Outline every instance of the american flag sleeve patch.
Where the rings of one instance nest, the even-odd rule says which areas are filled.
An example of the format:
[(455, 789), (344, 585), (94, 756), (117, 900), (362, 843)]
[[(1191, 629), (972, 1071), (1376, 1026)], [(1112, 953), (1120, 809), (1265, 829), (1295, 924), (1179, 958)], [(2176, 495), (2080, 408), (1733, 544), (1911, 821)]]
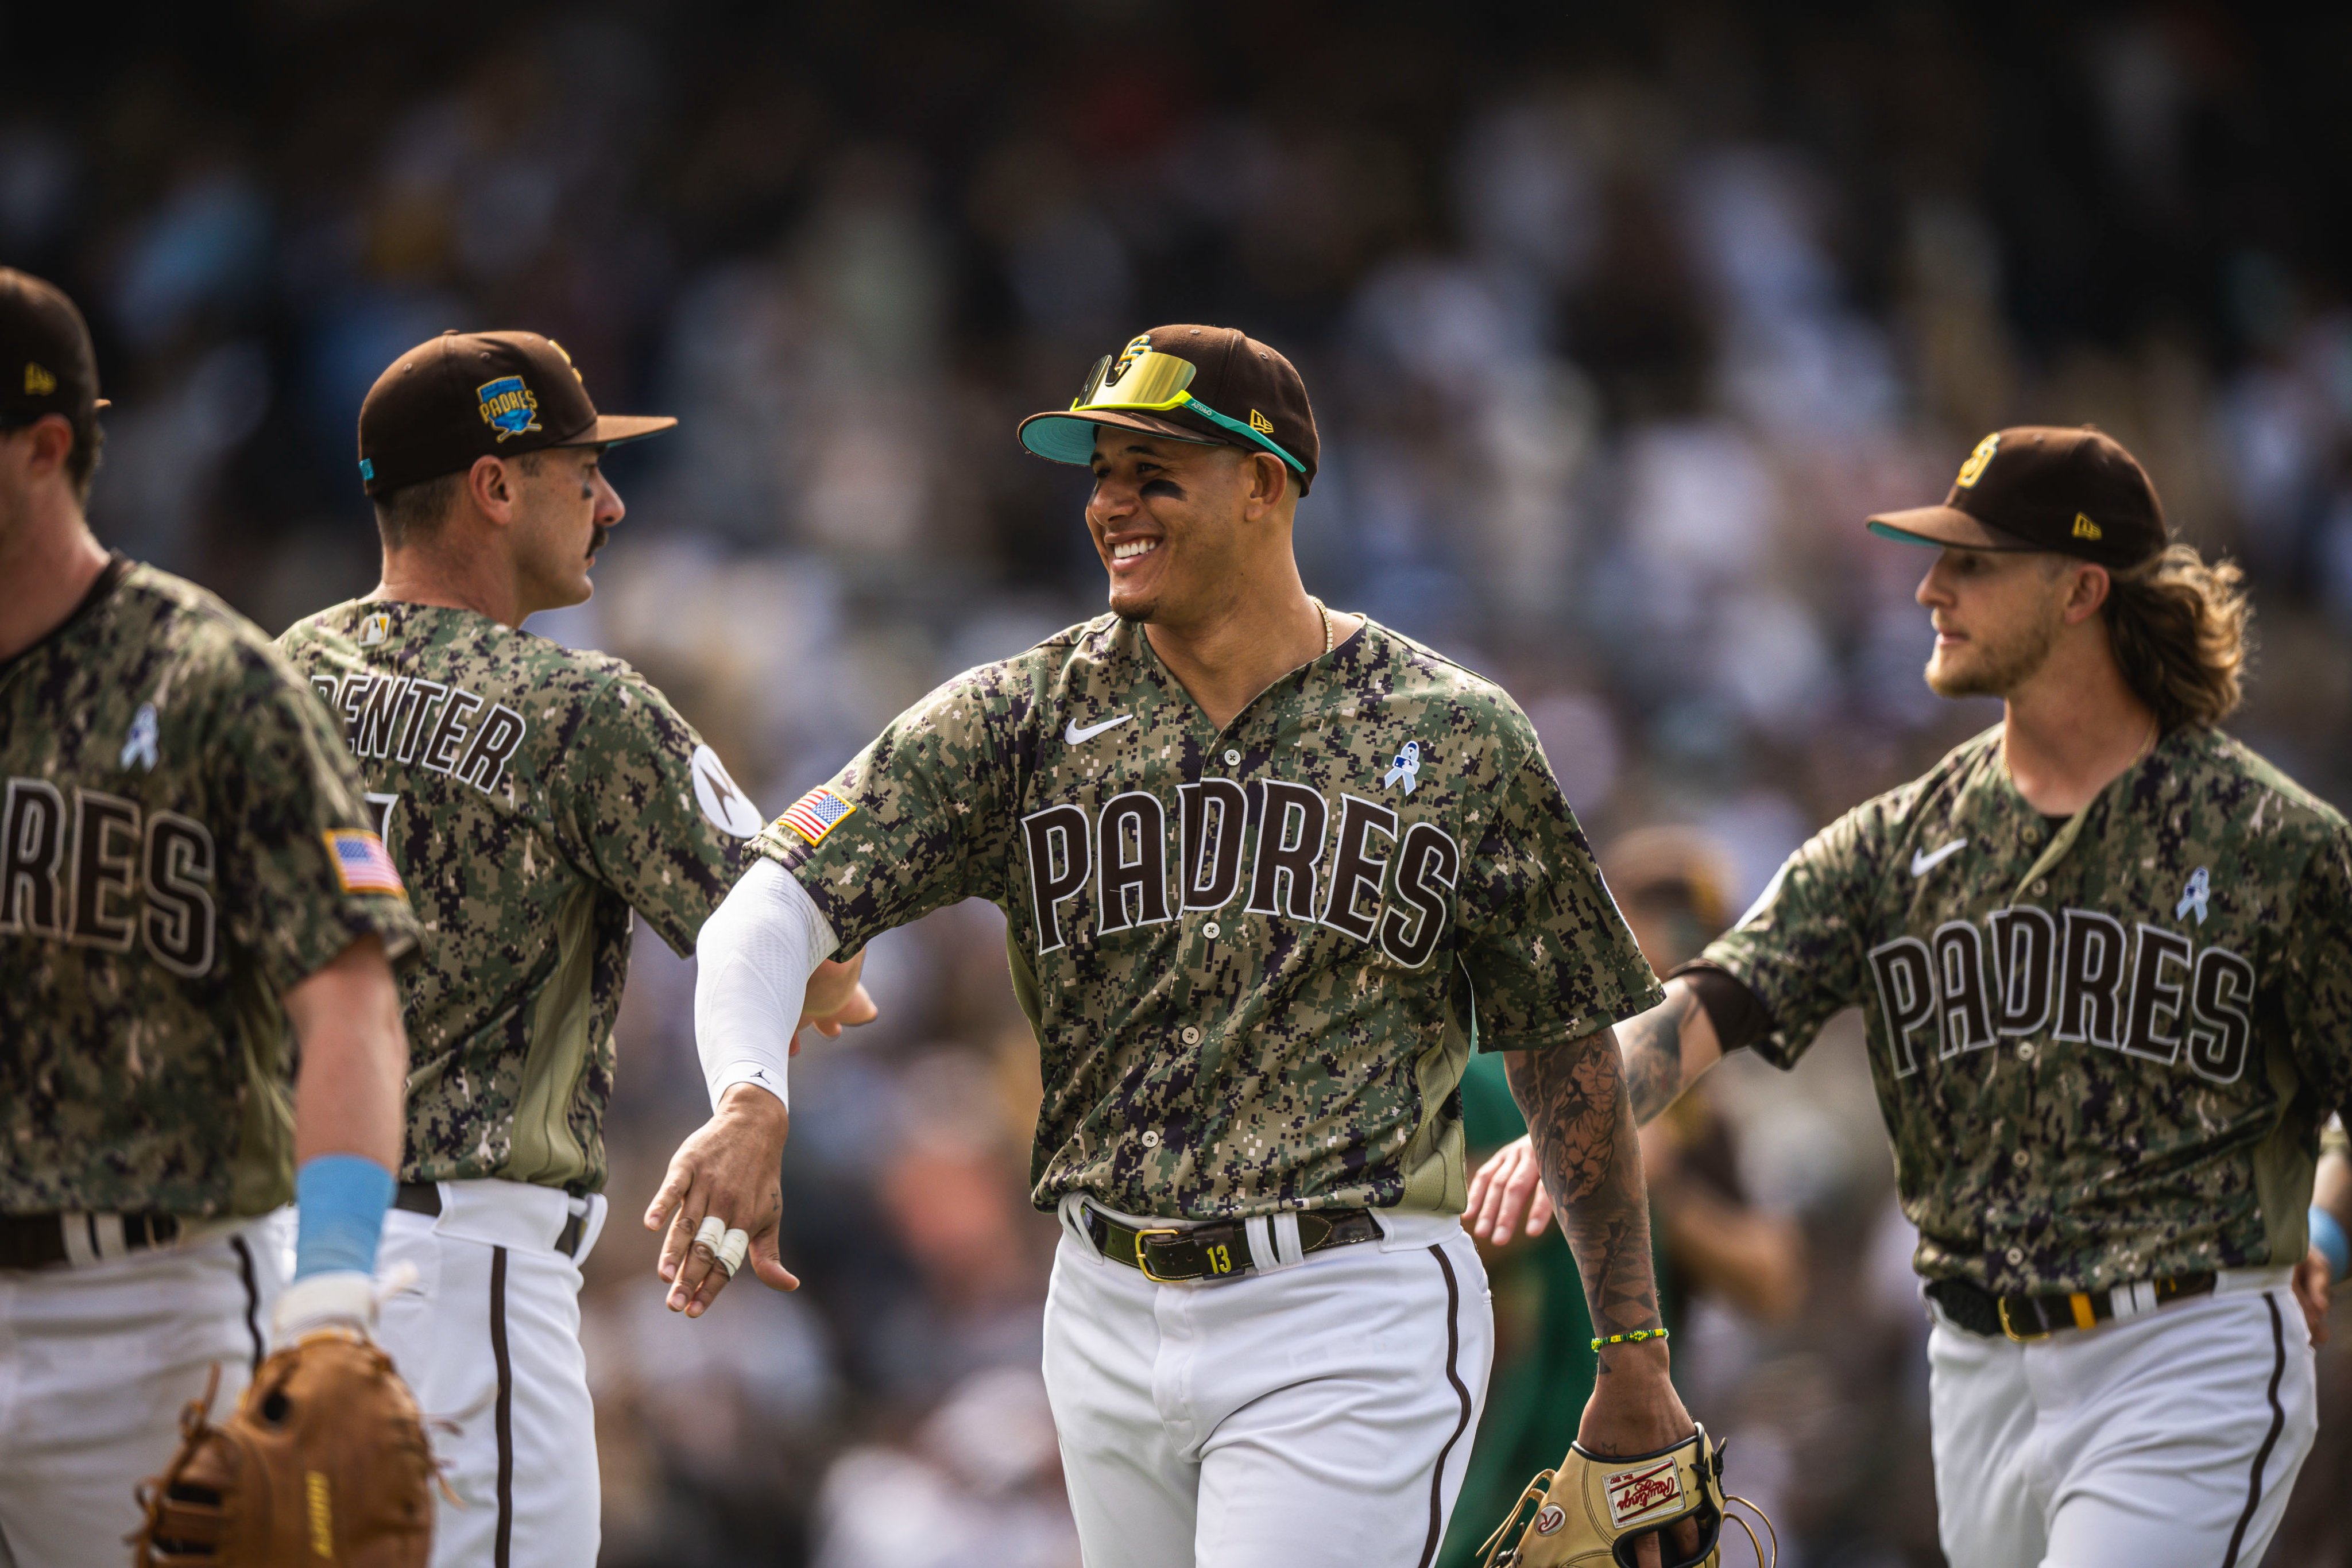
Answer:
[(812, 846), (817, 845), (842, 821), (856, 810), (856, 806), (825, 787), (821, 786), (811, 790), (782, 813), (778, 821), (789, 827)]
[(323, 835), (342, 891), (351, 894), (381, 894), (404, 896), (404, 886), (396, 867), (377, 834), (364, 830), (328, 830)]

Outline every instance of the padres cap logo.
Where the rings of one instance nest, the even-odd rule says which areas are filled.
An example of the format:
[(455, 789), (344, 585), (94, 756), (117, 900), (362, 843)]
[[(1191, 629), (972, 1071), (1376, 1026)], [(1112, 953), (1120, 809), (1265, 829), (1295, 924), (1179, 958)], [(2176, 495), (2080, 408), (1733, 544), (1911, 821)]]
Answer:
[(27, 395), (45, 396), (52, 394), (57, 389), (58, 383), (54, 373), (37, 362), (27, 361), (24, 369), (24, 391)]
[(2000, 432), (1995, 432), (1982, 439), (1972, 451), (1960, 468), (1955, 481), (1957, 487), (1970, 488), (1976, 485), (2000, 445)]

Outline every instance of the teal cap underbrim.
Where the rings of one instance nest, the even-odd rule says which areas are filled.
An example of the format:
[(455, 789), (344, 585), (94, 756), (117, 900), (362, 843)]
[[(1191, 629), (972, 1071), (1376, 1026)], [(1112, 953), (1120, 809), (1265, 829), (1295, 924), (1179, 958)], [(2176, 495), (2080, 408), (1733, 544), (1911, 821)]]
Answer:
[(1097, 424), (1093, 421), (1064, 416), (1045, 415), (1024, 422), (1018, 431), (1023, 445), (1033, 453), (1054, 462), (1075, 465), (1090, 465)]
[(1105, 426), (1136, 430), (1153, 436), (1210, 445), (1229, 444), (1216, 436), (1185, 430), (1163, 419), (1118, 412), (1106, 411), (1091, 414), (1048, 413), (1031, 415), (1018, 427), (1018, 435), (1025, 449), (1050, 461), (1076, 465), (1091, 465), (1097, 428)]

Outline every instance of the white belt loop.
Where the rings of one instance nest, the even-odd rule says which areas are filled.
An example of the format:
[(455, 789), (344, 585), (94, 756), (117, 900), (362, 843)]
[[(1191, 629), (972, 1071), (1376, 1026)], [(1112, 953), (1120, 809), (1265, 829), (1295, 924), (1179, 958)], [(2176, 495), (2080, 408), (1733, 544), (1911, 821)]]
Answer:
[(600, 1193), (571, 1200), (571, 1211), (581, 1222), (580, 1237), (572, 1257), (575, 1266), (584, 1264), (601, 1235), (609, 1213), (609, 1204), (604, 1195)]
[(1089, 1258), (1099, 1263), (1105, 1261), (1090, 1232), (1087, 1213), (1087, 1200), (1084, 1193), (1073, 1191), (1065, 1195), (1057, 1204), (1057, 1218), (1066, 1236), (1082, 1248)]
[(1253, 1267), (1260, 1272), (1271, 1271), (1284, 1266), (1281, 1261), (1277, 1246), (1272, 1235), (1268, 1218), (1261, 1216), (1247, 1218), (1244, 1222), (1244, 1231)]
[(127, 1254), (129, 1248), (121, 1216), (109, 1213), (90, 1216), (89, 1221), (94, 1236), (96, 1255), (101, 1259), (119, 1258)]
[[(68, 1212), (59, 1217), (62, 1239), (70, 1267), (85, 1267), (96, 1262), (103, 1256), (95, 1247), (95, 1228), (91, 1223), (92, 1217), (83, 1213)], [(118, 1221), (117, 1238), (120, 1233)]]
[(1304, 1253), (1299, 1232), (1298, 1217), (1297, 1211), (1285, 1211), (1273, 1218), (1271, 1228), (1278, 1261), (1276, 1266), (1282, 1268), (1295, 1267), (1304, 1261)]

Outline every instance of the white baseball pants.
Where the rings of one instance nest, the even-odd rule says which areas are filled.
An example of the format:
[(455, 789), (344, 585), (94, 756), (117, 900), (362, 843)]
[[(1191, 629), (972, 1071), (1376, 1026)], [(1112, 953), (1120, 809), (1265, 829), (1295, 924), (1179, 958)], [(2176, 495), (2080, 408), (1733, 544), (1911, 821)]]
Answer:
[(130, 1560), (125, 1538), (140, 1523), (134, 1488), (163, 1470), (179, 1446), (181, 1410), (204, 1394), (211, 1368), (221, 1369), (213, 1418), (226, 1420), (262, 1357), (271, 1304), (282, 1282), (282, 1265), (265, 1220), (181, 1247), (131, 1254), (78, 1267), (0, 1271), (0, 1568), (79, 1568)]
[(1929, 1344), (1934, 1461), (1942, 1548), (1956, 1568), (2254, 1568), (2275, 1532), (2316, 1429), (2315, 1364), (2302, 1315), (2282, 1270), (2225, 1271), (2216, 1294), (2168, 1304), (2146, 1315), (2021, 1344), (1960, 1330), (1937, 1311)]
[[(1092, 1568), (1293, 1568), (1342, 1563), (1352, 1568), (1425, 1568), (1433, 1559), (1465, 1471), (1493, 1355), (1491, 1300), (1474, 1243), (1452, 1217), (1381, 1214), (1387, 1239), (1328, 1249), (1276, 1270), (1217, 1283), (1154, 1284), (1131, 1267), (1102, 1259), (1078, 1227), (1076, 1200), (1067, 1203), (1045, 1313), (1044, 1370), (1086, 1563)], [(1266, 1255), (1297, 1257), (1295, 1218), (1285, 1247), (1268, 1238)]]
[[(387, 1214), (378, 1265), (380, 1279), (409, 1264), (418, 1274), (416, 1288), (386, 1298), (377, 1336), (417, 1398), (446, 1479), (463, 1506), (438, 1501), (432, 1559), (436, 1568), (589, 1568), (596, 1560), (600, 1537), (600, 1488), (593, 1412), (579, 1334), (580, 1270), (605, 1217), (604, 1198), (573, 1199), (555, 1189), (499, 1180), (441, 1183), (442, 1213), (435, 1218), (395, 1208)], [(575, 1212), (584, 1220), (575, 1258), (557, 1249), (556, 1240)]]

